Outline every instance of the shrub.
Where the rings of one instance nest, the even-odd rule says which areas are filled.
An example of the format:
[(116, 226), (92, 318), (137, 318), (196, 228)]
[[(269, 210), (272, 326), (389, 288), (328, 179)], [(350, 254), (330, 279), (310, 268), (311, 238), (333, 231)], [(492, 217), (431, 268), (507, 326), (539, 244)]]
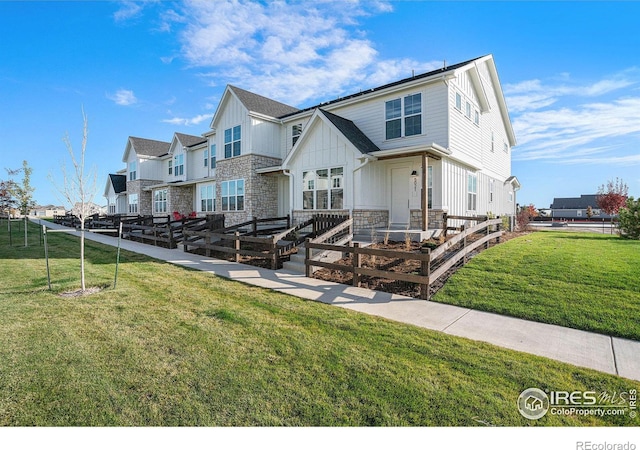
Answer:
[(635, 201), (633, 197), (629, 197), (626, 202), (624, 207), (619, 210), (619, 228), (621, 236), (626, 238), (640, 240), (640, 198)]

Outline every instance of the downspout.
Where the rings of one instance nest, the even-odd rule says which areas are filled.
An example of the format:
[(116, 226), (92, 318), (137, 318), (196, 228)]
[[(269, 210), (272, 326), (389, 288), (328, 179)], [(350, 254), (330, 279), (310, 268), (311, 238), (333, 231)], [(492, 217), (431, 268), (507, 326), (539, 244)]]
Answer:
[(292, 224), (294, 219), (293, 214), (293, 210), (294, 196), (293, 198), (294, 190), (294, 176), (289, 169), (283, 169), (283, 173), (288, 177), (289, 177), (289, 191), (290, 189), (289, 196), (289, 213), (291, 218)]

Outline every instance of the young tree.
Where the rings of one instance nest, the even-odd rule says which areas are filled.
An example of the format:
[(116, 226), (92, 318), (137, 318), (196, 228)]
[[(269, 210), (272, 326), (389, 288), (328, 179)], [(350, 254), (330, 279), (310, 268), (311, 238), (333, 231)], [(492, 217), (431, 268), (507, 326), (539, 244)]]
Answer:
[(87, 217), (91, 215), (90, 204), (96, 193), (96, 179), (97, 175), (95, 169), (90, 170), (88, 174), (85, 171), (85, 158), (88, 134), (88, 120), (83, 108), (82, 110), (83, 122), (83, 137), (79, 157), (76, 157), (68, 133), (63, 137), (63, 141), (69, 153), (73, 167), (73, 173), (69, 174), (64, 163), (61, 168), (63, 179), (63, 184), (61, 187), (54, 184), (56, 188), (62, 195), (70, 210), (73, 209), (80, 221), (80, 231), (81, 235), (80, 244), (80, 257), (81, 287), (82, 291), (86, 291), (85, 276), (85, 221)]
[(517, 225), (519, 230), (524, 231), (528, 229), (529, 224), (533, 218), (538, 216), (538, 212), (533, 204), (527, 206), (523, 206), (517, 214), (516, 219)]
[(601, 185), (598, 190), (596, 200), (598, 207), (606, 213), (613, 216), (619, 213), (618, 212), (625, 204), (628, 197), (628, 188), (627, 184), (623, 182), (623, 180), (616, 178), (615, 182), (611, 180), (608, 181), (606, 185)]
[(10, 181), (0, 181), (0, 214), (10, 217), (11, 211), (16, 205), (16, 201), (13, 194), (15, 188), (13, 181), (9, 180)]
[(619, 210), (619, 227), (621, 236), (630, 239), (640, 239), (640, 199), (636, 200), (632, 197), (629, 197), (624, 207)]
[(25, 223), (24, 240), (24, 245), (26, 248), (28, 244), (27, 233), (27, 223), (29, 211), (35, 206), (35, 202), (33, 199), (33, 193), (36, 189), (31, 186), (30, 179), (31, 181), (32, 168), (30, 168), (26, 160), (23, 160), (23, 164), (22, 168), (13, 170), (6, 169), (10, 176), (16, 175), (22, 173), (23, 175), (22, 183), (20, 184), (13, 182), (13, 194), (16, 200), (17, 206), (24, 218)]

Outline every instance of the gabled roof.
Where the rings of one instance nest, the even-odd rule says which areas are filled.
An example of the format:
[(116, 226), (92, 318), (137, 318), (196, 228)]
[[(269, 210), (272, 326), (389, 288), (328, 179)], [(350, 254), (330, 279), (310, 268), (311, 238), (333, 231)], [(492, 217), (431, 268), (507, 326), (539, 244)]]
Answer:
[(162, 156), (168, 153), (170, 142), (159, 141), (142, 138), (134, 137), (129, 137), (132, 147), (137, 155), (146, 156), (157, 157)]
[(189, 135), (181, 133), (175, 132), (175, 136), (179, 141), (183, 147), (189, 147), (204, 143), (207, 139), (200, 136)]
[(323, 110), (319, 108), (320, 112), (335, 125), (338, 129), (361, 153), (366, 154), (371, 152), (380, 150), (352, 121), (344, 118), (332, 113)]
[(588, 195), (581, 195), (581, 197), (567, 198), (554, 198), (554, 200), (550, 207), (552, 209), (586, 209), (590, 206), (593, 208), (597, 208), (597, 194), (590, 194)]
[(126, 190), (126, 177), (125, 175), (115, 174), (109, 174), (110, 181), (116, 194), (127, 191)]
[(275, 118), (300, 111), (296, 108), (285, 104), (231, 85), (227, 86), (237, 97), (240, 101), (249, 111)]

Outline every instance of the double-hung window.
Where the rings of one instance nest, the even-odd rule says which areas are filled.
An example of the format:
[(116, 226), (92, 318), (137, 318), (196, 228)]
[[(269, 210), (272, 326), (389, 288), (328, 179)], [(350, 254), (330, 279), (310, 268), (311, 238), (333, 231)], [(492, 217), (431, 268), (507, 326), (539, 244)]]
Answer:
[(313, 171), (307, 171), (303, 173), (303, 209), (343, 209), (344, 197), (344, 182), (343, 175), (345, 170), (341, 167), (328, 169), (320, 169)]
[(241, 153), (241, 126), (239, 125), (232, 128), (226, 129), (224, 132), (224, 150), (225, 158), (229, 158), (233, 156), (239, 156)]
[(204, 151), (204, 156), (203, 163), (204, 167), (207, 167), (209, 163), (209, 151), (210, 150), (206, 149)]
[(129, 163), (129, 181), (135, 181), (137, 178), (137, 162), (134, 161)]
[(215, 183), (203, 185), (200, 188), (200, 212), (211, 212), (215, 211)]
[(176, 176), (180, 176), (184, 175), (184, 154), (179, 154), (174, 157), (174, 175)]
[(137, 214), (138, 212), (138, 194), (132, 194), (128, 195), (128, 207), (129, 213), (133, 213)]
[(239, 211), (244, 210), (244, 179), (239, 179), (221, 182), (221, 195), (222, 211)]
[(474, 212), (477, 208), (477, 175), (469, 173), (468, 176), (468, 200), (467, 209)]
[(211, 169), (215, 169), (216, 167), (216, 145), (214, 144), (211, 145), (210, 156), (210, 167)]
[(428, 179), (427, 190), (428, 194), (427, 201), (427, 206), (430, 210), (432, 208), (433, 200), (433, 166), (428, 166)]
[(493, 202), (494, 200), (494, 181), (492, 178), (489, 183), (489, 202)]
[(153, 192), (154, 211), (156, 213), (167, 213), (167, 189), (161, 189), (157, 190)]
[(170, 159), (168, 161), (168, 174), (171, 175), (173, 174), (173, 161), (174, 160)]
[(385, 123), (386, 139), (392, 139), (404, 136), (410, 136), (422, 134), (422, 106), (421, 93), (418, 93), (385, 102)]

